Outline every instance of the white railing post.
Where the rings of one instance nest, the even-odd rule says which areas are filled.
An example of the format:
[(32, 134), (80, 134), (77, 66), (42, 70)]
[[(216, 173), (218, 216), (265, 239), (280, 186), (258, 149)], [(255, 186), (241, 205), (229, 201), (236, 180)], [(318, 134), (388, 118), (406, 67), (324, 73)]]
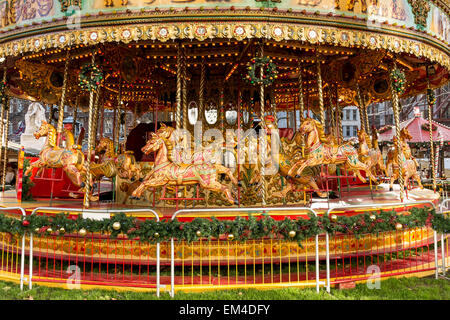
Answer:
[[(20, 276), (20, 288), (21, 292), (23, 290), (24, 276), (24, 272), (25, 266), (24, 268), (25, 256), (25, 242), (26, 232), (23, 233), (21, 244), (22, 248), (21, 249)], [(21, 212), (22, 216), (26, 217), (26, 213), (24, 209), (20, 207), (2, 207), (1, 209), (0, 207), (0, 211), (6, 211), (17, 210)]]

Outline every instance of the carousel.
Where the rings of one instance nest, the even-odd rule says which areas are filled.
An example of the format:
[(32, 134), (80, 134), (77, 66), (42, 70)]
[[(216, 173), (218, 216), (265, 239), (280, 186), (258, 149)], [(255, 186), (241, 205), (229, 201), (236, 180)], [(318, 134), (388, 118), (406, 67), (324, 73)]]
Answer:
[[(1, 159), (8, 148), (9, 101), (14, 97), (31, 101), (22, 140), (16, 189), (0, 193), (2, 260), (0, 277), (31, 283), (65, 286), (75, 274), (80, 286), (159, 290), (196, 290), (239, 287), (334, 286), (370, 279), (373, 265), (382, 277), (444, 273), (448, 264), (448, 219), (437, 213), (441, 198), (436, 190), (436, 173), (433, 169), (433, 188), (423, 188), (417, 165), (399, 121), (401, 98), (426, 93), (430, 115), (435, 102), (433, 90), (448, 83), (450, 70), (449, 5), (441, 0), (363, 1), (338, 0), (330, 1), (253, 0), (211, 1), (57, 1), (31, 3), (34, 15), (17, 15), (11, 6), (4, 8), (0, 40), (0, 66), (2, 70), (0, 129), (4, 143)], [(384, 157), (379, 147), (377, 129), (370, 126), (366, 108), (371, 104), (391, 100), (395, 120), (392, 130), (393, 149)], [(357, 140), (344, 141), (341, 117), (345, 106), (358, 106), (361, 119)], [(56, 113), (47, 118), (44, 105), (58, 106)], [(38, 157), (27, 157), (27, 148), (40, 150)], [(105, 123), (112, 119), (112, 132), (105, 130)]]

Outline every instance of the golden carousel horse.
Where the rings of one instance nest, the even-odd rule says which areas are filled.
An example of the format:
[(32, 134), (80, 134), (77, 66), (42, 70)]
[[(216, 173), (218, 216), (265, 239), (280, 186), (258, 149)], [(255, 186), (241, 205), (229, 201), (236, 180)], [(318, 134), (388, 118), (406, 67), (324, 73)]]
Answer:
[[(421, 182), (420, 176), (417, 170), (417, 162), (412, 156), (411, 151), (407, 142), (406, 139), (412, 139), (407, 128), (403, 128), (400, 135), (401, 160), (402, 170), (404, 181), (404, 187), (406, 188), (410, 178), (412, 177), (417, 182), (419, 187), (423, 190), (423, 186)], [(394, 147), (389, 150), (387, 155), (386, 168), (385, 172), (386, 176), (391, 176), (390, 181), (389, 190), (393, 190), (393, 182), (399, 178), (399, 170), (398, 155), (397, 148), (395, 147), (397, 139), (395, 135), (393, 138)], [(409, 158), (406, 156), (407, 154)]]
[[(283, 190), (272, 194), (275, 197), (285, 197), (290, 191), (294, 190), (295, 184), (306, 186), (315, 191), (319, 197), (327, 197), (327, 192), (321, 192), (315, 180), (315, 176), (320, 175), (320, 168), (317, 166), (313, 167), (309, 167), (303, 172), (301, 176), (289, 177), (288, 173), (293, 163), (297, 162), (302, 156), (300, 140), (301, 140), (301, 134), (297, 131), (291, 139), (281, 138), (281, 148), (278, 157), (278, 166), (279, 168), (278, 173), (282, 176), (286, 178), (287, 184)], [(274, 116), (266, 116), (265, 121), (268, 135), (267, 150), (268, 148), (267, 158), (270, 158), (270, 146), (272, 137), (271, 130), (278, 130)]]
[[(359, 130), (358, 131), (359, 148), (358, 150), (359, 156), (359, 160), (363, 163), (367, 165), (374, 175), (376, 175), (378, 171), (384, 172), (385, 168), (383, 158), (380, 150), (378, 146), (377, 138), (374, 136), (372, 143), (369, 137), (363, 129)], [(373, 130), (373, 135), (377, 135), (376, 128), (374, 132)]]
[(237, 180), (232, 175), (230, 169), (219, 164), (199, 163), (188, 164), (182, 163), (175, 163), (170, 160), (167, 140), (172, 134), (175, 129), (162, 124), (161, 128), (155, 133), (153, 133), (151, 138), (141, 150), (146, 154), (153, 152), (157, 152), (153, 169), (144, 179), (140, 186), (132, 193), (132, 199), (139, 199), (146, 189), (164, 186), (181, 186), (198, 184), (202, 187), (208, 190), (220, 193), (224, 193), (227, 199), (232, 204), (237, 203), (233, 198), (231, 190), (228, 186), (224, 185), (217, 181), (219, 173), (225, 173), (231, 180), (233, 184), (237, 184)]
[[(45, 168), (62, 168), (73, 184), (81, 188), (80, 191), (85, 191), (86, 181), (86, 171), (84, 165), (85, 158), (79, 145), (74, 144), (74, 139), (72, 134), (69, 130), (65, 130), (66, 144), (64, 148), (56, 146), (57, 133), (55, 127), (43, 120), (40, 127), (34, 134), (36, 139), (45, 136), (47, 137), (45, 145), (39, 154), (39, 159), (30, 165), (24, 174), (29, 176), (33, 169), (34, 168), (39, 168), (38, 173), (42, 171)], [(91, 201), (97, 201), (98, 197), (91, 195), (89, 196)]]
[(299, 177), (305, 168), (323, 164), (344, 164), (348, 170), (353, 171), (354, 175), (358, 177), (364, 184), (367, 180), (361, 175), (360, 170), (365, 171), (367, 176), (374, 181), (378, 181), (372, 173), (369, 167), (358, 159), (358, 152), (351, 144), (345, 143), (340, 145), (336, 144), (330, 144), (324, 133), (322, 126), (318, 121), (308, 118), (303, 121), (299, 132), (307, 135), (306, 142), (305, 158), (303, 158), (293, 164), (288, 173), (288, 176), (294, 176)]
[(95, 180), (97, 180), (103, 177), (111, 178), (117, 175), (121, 178), (133, 181), (139, 179), (141, 171), (136, 161), (132, 151), (126, 151), (118, 155), (114, 150), (114, 145), (112, 140), (107, 137), (102, 137), (99, 141), (95, 149), (95, 153), (99, 154), (103, 153), (102, 161), (99, 163), (91, 164), (91, 172)]

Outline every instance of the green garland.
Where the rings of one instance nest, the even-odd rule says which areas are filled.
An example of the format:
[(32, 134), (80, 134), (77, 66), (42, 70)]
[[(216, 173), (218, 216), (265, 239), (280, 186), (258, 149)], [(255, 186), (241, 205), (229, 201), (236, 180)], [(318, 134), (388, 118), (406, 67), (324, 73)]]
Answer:
[(406, 80), (405, 73), (399, 69), (398, 68), (394, 68), (396, 69), (393, 69), (390, 75), (394, 89), (399, 95), (403, 94), (405, 90)]
[(99, 67), (95, 64), (93, 65), (89, 63), (86, 63), (81, 69), (79, 73), (79, 86), (84, 90), (89, 91), (93, 91), (97, 90), (98, 86), (102, 83), (103, 79), (103, 73)]
[[(24, 174), (23, 176), (22, 185), (22, 201), (34, 201), (33, 197), (31, 193), (31, 190), (34, 185), (34, 184), (29, 176)], [(30, 165), (30, 160), (28, 159), (24, 159), (23, 170), (24, 173)]]
[[(257, 86), (261, 85), (267, 86), (273, 83), (273, 82), (277, 77), (278, 71), (276, 70), (276, 66), (269, 57), (254, 57), (248, 64), (248, 72), (244, 79), (249, 83)], [(264, 68), (263, 75), (262, 79), (254, 74), (258, 68)]]
[[(421, 129), (425, 131), (430, 131), (430, 128), (429, 123), (425, 123), (421, 125)], [(433, 124), (432, 125), (431, 131), (432, 129), (432, 131), (436, 131), (437, 130), (437, 126)], [(427, 142), (428, 144), (430, 143), (428, 142)]]
[(436, 98), (433, 90), (431, 89), (427, 89), (427, 100), (429, 105), (431, 105), (431, 106), (435, 104), (436, 100)]
[(66, 233), (78, 233), (83, 236), (90, 232), (109, 234), (113, 239), (122, 234), (131, 239), (152, 243), (164, 241), (168, 241), (173, 238), (190, 242), (205, 238), (225, 239), (240, 241), (252, 239), (275, 238), (301, 242), (306, 239), (327, 232), (331, 234), (341, 233), (354, 235), (358, 237), (365, 234), (399, 230), (405, 228), (415, 228), (428, 226), (440, 233), (450, 233), (450, 218), (437, 214), (434, 209), (424, 208), (412, 208), (408, 215), (402, 215), (393, 211), (386, 211), (378, 213), (368, 213), (352, 216), (315, 216), (310, 213), (308, 219), (303, 218), (276, 220), (264, 214), (260, 219), (251, 216), (247, 219), (237, 216), (235, 220), (219, 220), (214, 217), (210, 219), (196, 218), (189, 222), (182, 222), (176, 219), (170, 219), (158, 221), (152, 219), (144, 220), (139, 220), (133, 217), (129, 217), (122, 213), (115, 215), (110, 219), (97, 220), (85, 219), (80, 216), (74, 218), (64, 213), (51, 216), (32, 215), (18, 219), (0, 214), (0, 232), (6, 232), (23, 235), (26, 231), (38, 234), (62, 235)]

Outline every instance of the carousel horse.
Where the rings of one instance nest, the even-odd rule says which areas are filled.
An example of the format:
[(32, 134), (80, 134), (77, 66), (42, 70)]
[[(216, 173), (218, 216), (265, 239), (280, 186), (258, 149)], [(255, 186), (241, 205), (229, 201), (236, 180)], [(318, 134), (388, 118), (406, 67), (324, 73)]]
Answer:
[[(73, 134), (68, 130), (64, 131), (66, 139), (66, 146), (62, 148), (56, 145), (56, 139), (57, 135), (56, 130), (53, 126), (45, 121), (42, 121), (40, 128), (34, 134), (36, 139), (45, 136), (47, 137), (45, 144), (39, 155), (39, 159), (30, 165), (24, 174), (29, 176), (34, 168), (39, 168), (38, 172), (45, 168), (62, 168), (73, 184), (81, 188), (80, 191), (84, 191), (86, 184), (86, 171), (84, 165), (84, 156), (79, 145), (74, 144)], [(91, 201), (95, 201), (99, 198), (92, 195), (89, 196)]]
[[(403, 142), (408, 143), (401, 140), (400, 144), (401, 148), (400, 153), (402, 170), (404, 181), (404, 187), (406, 188), (410, 178), (412, 177), (418, 184), (421, 189), (423, 189), (423, 186), (421, 182), (420, 176), (417, 170), (417, 163), (414, 158), (409, 160), (405, 155), (405, 150)], [(387, 155), (386, 167), (385, 172), (386, 176), (390, 176), (390, 181), (389, 190), (393, 191), (393, 182), (399, 178), (399, 170), (398, 155), (397, 148), (395, 147), (397, 139), (394, 135), (393, 139), (394, 147), (390, 149)], [(401, 139), (406, 137), (401, 135)]]
[(361, 175), (360, 170), (365, 171), (368, 177), (373, 181), (377, 181), (376, 177), (372, 174), (369, 167), (358, 159), (358, 152), (353, 146), (348, 143), (340, 144), (330, 144), (325, 135), (322, 126), (318, 121), (309, 118), (303, 121), (299, 132), (307, 135), (306, 142), (306, 148), (305, 157), (296, 162), (290, 169), (287, 176), (292, 176), (295, 172), (295, 177), (299, 177), (305, 168), (323, 164), (343, 164), (358, 177), (364, 184), (367, 180)]
[(114, 145), (112, 140), (107, 137), (102, 137), (99, 141), (95, 149), (95, 153), (99, 154), (103, 153), (103, 155), (101, 163), (95, 164), (91, 164), (91, 172), (96, 180), (100, 179), (102, 177), (112, 178), (117, 175), (121, 178), (133, 181), (140, 178), (140, 169), (136, 162), (135, 158), (132, 151), (126, 151), (118, 155), (114, 150)]
[[(178, 164), (202, 164), (206, 163), (214, 166), (218, 173), (228, 176), (231, 181), (235, 180), (229, 168), (222, 165), (222, 152), (224, 147), (216, 142), (213, 142), (202, 146), (200, 151), (196, 151), (191, 154), (182, 147), (185, 143), (184, 136), (178, 137), (174, 134), (175, 130), (173, 127), (169, 127), (162, 123), (160, 130), (160, 136), (165, 142), (168, 153), (168, 157), (169, 161)], [(181, 145), (181, 149), (177, 147)]]
[[(294, 190), (295, 184), (306, 186), (315, 191), (319, 197), (327, 197), (327, 192), (321, 192), (316, 182), (314, 177), (320, 175), (320, 168), (317, 166), (309, 167), (305, 169), (301, 176), (291, 177), (287, 176), (292, 164), (300, 160), (302, 156), (300, 140), (302, 135), (298, 132), (296, 132), (292, 139), (281, 138), (281, 146), (278, 158), (279, 171), (278, 172), (281, 176), (285, 177), (288, 185), (281, 191), (273, 193), (273, 196), (278, 197), (285, 197), (290, 191)], [(272, 137), (271, 130), (278, 130), (274, 117), (269, 115), (265, 117), (265, 122), (268, 135), (268, 141), (267, 145), (268, 151), (267, 155), (270, 155), (270, 146)], [(271, 157), (266, 157), (272, 160)]]
[(219, 173), (225, 173), (231, 180), (233, 184), (237, 184), (237, 180), (232, 175), (229, 169), (219, 164), (210, 164), (206, 163), (196, 164), (186, 164), (182, 163), (178, 164), (170, 160), (166, 141), (170, 137), (174, 130), (174, 128), (163, 125), (156, 133), (152, 133), (152, 137), (141, 150), (146, 154), (152, 152), (156, 152), (154, 167), (141, 184), (132, 194), (132, 199), (139, 199), (144, 191), (149, 188), (153, 188), (163, 186), (181, 186), (198, 184), (205, 189), (220, 193), (224, 193), (227, 199), (231, 204), (235, 204), (236, 201), (233, 199), (231, 189), (227, 186), (217, 182)]
[[(358, 150), (359, 156), (359, 160), (363, 163), (367, 165), (375, 176), (379, 168), (383, 173), (385, 170), (383, 159), (381, 152), (378, 147), (377, 140), (371, 142), (369, 136), (366, 133), (363, 129), (359, 130), (358, 131), (359, 148)], [(373, 148), (374, 142), (376, 141), (376, 148)], [(371, 143), (372, 148), (369, 147), (369, 143)]]

